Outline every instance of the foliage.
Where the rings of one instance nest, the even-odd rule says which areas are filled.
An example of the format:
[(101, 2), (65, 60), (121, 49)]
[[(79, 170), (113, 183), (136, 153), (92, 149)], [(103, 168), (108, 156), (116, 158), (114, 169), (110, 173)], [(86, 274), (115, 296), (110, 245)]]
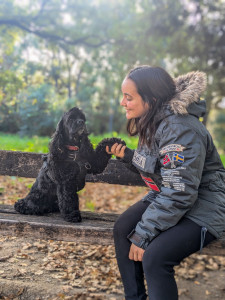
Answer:
[(17, 112), (17, 108), (18, 102), (17, 95), (20, 90), (22, 87), (22, 81), (20, 77), (12, 71), (11, 70), (7, 70), (0, 73), (0, 130), (5, 131), (10, 130), (10, 132), (17, 132), (19, 127), (19, 117)]
[(220, 157), (221, 157), (222, 162), (225, 168), (225, 155), (221, 155)]
[(216, 141), (216, 143), (221, 153), (225, 154), (225, 115), (224, 111), (214, 111), (213, 114), (213, 119), (211, 122), (212, 128), (212, 132), (214, 137)]
[(157, 0), (133, 0), (116, 0), (112, 1), (100, 0), (80, 0), (60, 1), (50, 0), (46, 1), (40, 0), (26, 1), (4, 0), (0, 1), (0, 105), (0, 130), (13, 133), (18, 131), (23, 134), (35, 135), (49, 135), (53, 129), (62, 112), (74, 106), (82, 107), (87, 117), (90, 132), (96, 135), (114, 131), (125, 132), (125, 116), (119, 105), (121, 95), (120, 90), (121, 83), (128, 70), (135, 65), (140, 64), (159, 65), (168, 69), (174, 77), (188, 71), (199, 69), (206, 72), (208, 76), (209, 86), (205, 95), (209, 111), (213, 105), (217, 107), (225, 92), (224, 78), (225, 72), (224, 40), (225, 38), (224, 27), (225, 1), (199, 0)]
[(21, 118), (19, 134), (23, 136), (23, 135), (27, 135), (31, 136), (35, 134), (42, 136), (49, 136), (54, 132), (56, 121), (59, 117), (59, 110), (54, 109), (54, 101), (57, 101), (57, 95), (55, 95), (53, 88), (47, 84), (40, 84), (42, 85), (32, 86), (26, 90), (19, 96), (20, 100), (18, 107), (18, 112)]
[(155, 19), (155, 24), (153, 29), (158, 36), (165, 39), (166, 47), (168, 54), (167, 58), (171, 66), (174, 70), (175, 75), (185, 72), (195, 70), (205, 71), (208, 76), (208, 86), (206, 95), (207, 105), (209, 110), (216, 104), (220, 103), (225, 93), (224, 77), (225, 73), (225, 60), (224, 49), (225, 33), (224, 28), (225, 0), (216, 1), (208, 0), (173, 1), (169, 0), (161, 0), (156, 2), (156, 11), (164, 16), (161, 23), (161, 18)]

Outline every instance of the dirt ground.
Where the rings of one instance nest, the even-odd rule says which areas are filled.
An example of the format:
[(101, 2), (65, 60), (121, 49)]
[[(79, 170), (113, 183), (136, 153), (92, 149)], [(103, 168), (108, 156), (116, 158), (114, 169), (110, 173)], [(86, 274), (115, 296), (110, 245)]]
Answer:
[[(40, 300), (49, 299), (53, 300), (64, 299), (70, 300), (75, 299), (99, 299), (123, 300), (123, 290), (117, 265), (113, 246), (97, 246), (86, 244), (77, 244), (74, 237), (74, 242), (59, 242), (51, 240), (45, 241), (9, 236), (0, 238), (0, 299), (9, 300), (19, 299)], [(225, 299), (225, 257), (194, 254), (182, 262), (175, 270), (179, 293), (179, 300)], [(113, 212), (120, 213), (143, 196), (146, 192), (145, 188), (87, 183), (84, 190), (80, 194), (81, 210), (94, 210), (100, 212)], [(0, 204), (13, 204), (17, 199), (26, 195), (34, 180), (0, 176)]]

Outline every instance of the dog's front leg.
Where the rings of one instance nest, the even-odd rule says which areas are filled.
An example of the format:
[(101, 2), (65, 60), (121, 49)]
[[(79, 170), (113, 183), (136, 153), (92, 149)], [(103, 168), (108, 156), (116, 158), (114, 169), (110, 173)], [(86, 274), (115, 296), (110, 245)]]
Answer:
[(62, 216), (66, 221), (71, 222), (81, 222), (81, 217), (79, 209), (79, 198), (77, 193), (76, 192), (76, 188), (75, 186), (74, 181), (70, 181), (64, 183), (58, 184), (57, 189), (57, 193), (59, 209)]
[(92, 169), (88, 170), (88, 173), (98, 174), (103, 172), (107, 165), (109, 160), (111, 157), (111, 155), (106, 152), (106, 146), (109, 146), (109, 150), (115, 143), (126, 145), (126, 143), (122, 140), (118, 138), (105, 138), (100, 142), (96, 148), (92, 158), (91, 161), (91, 168)]

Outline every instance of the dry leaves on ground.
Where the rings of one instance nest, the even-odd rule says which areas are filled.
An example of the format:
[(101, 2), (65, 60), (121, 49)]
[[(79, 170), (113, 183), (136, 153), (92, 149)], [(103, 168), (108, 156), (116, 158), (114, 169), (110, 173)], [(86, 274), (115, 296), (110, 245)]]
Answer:
[[(23, 282), (35, 285), (39, 285), (40, 289), (44, 289), (45, 284), (53, 284), (61, 292), (56, 291), (56, 297), (48, 298), (53, 300), (60, 299), (99, 299), (122, 299), (123, 290), (115, 256), (114, 246), (101, 246), (53, 241), (49, 241), (37, 240), (33, 241), (14, 237), (2, 237), (0, 240), (0, 260), (1, 264), (0, 277), (4, 280), (12, 282)], [(175, 268), (179, 291), (180, 299), (191, 299), (198, 300), (198, 298), (191, 298), (192, 289), (188, 285), (189, 281), (193, 287), (198, 287), (201, 291), (203, 290), (205, 299), (224, 299), (219, 297), (225, 292), (225, 280), (220, 280), (220, 278), (225, 278), (225, 258), (217, 256), (213, 257), (205, 255), (194, 254), (182, 262), (181, 265)], [(103, 184), (99, 184), (87, 183), (84, 190), (80, 192), (80, 200), (81, 210), (88, 210), (93, 209), (99, 212), (113, 212), (120, 213), (132, 204), (143, 197), (147, 190), (146, 188)], [(5, 176), (0, 176), (0, 202), (6, 204), (13, 204), (17, 199), (25, 196), (34, 181), (33, 179), (17, 179)], [(214, 283), (210, 278), (214, 273), (221, 277), (216, 278)], [(216, 294), (213, 283), (218, 290)], [(183, 287), (183, 282), (186, 283)], [(110, 295), (110, 298), (105, 296)]]

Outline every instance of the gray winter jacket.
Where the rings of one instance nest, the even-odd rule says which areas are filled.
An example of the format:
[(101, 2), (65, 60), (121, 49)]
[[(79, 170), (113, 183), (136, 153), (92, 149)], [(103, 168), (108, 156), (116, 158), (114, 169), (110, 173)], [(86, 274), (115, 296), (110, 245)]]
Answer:
[(176, 95), (163, 110), (164, 115), (156, 132), (154, 142), (149, 150), (146, 146), (140, 147), (134, 151), (126, 148), (125, 155), (123, 160), (128, 167), (130, 163), (139, 171), (144, 181), (152, 189), (142, 200), (150, 202), (140, 221), (128, 237), (130, 241), (139, 247), (145, 249), (153, 239), (163, 231), (177, 224), (182, 217), (188, 218), (201, 226), (206, 233), (207, 230), (217, 238), (220, 236), (225, 229), (225, 170), (209, 133), (203, 124), (199, 121), (199, 117), (204, 115), (206, 109), (205, 101), (200, 101), (199, 96), (206, 86), (206, 75), (201, 72), (191, 72), (176, 79), (177, 92)]

